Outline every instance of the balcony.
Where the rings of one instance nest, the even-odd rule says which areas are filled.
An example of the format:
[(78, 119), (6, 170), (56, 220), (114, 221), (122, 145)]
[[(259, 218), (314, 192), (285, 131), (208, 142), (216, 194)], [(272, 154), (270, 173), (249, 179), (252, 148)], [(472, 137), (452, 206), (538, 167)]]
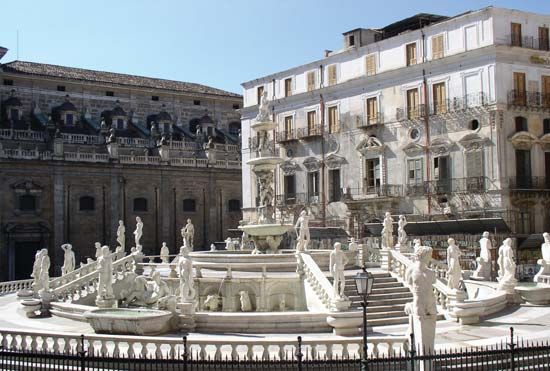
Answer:
[(376, 128), (383, 124), (383, 118), (384, 120), (383, 114), (379, 113), (371, 115), (366, 115), (364, 120), (358, 120), (357, 127), (358, 128), (365, 129)]
[(550, 109), (550, 94), (544, 94), (539, 92), (535, 92), (519, 90), (512, 90), (508, 92), (508, 105), (516, 108), (535, 109)]
[(419, 119), (424, 117), (426, 113), (426, 108), (424, 104), (420, 105), (402, 108), (396, 108), (396, 117), (397, 121), (414, 120)]
[(303, 128), (299, 128), (298, 131), (297, 136), (298, 134), (298, 139), (302, 140), (313, 139), (317, 137), (321, 137), (323, 134), (322, 128), (318, 125), (316, 125), (316, 126)]
[(436, 180), (428, 181), (407, 185), (406, 190), (406, 195), (411, 196), (421, 196), (429, 194), (440, 195), (454, 193), (478, 193), (487, 191), (489, 187), (487, 177), (470, 177), (468, 178), (456, 178)]
[(399, 121), (419, 119), (424, 117), (426, 113), (431, 116), (448, 114), (453, 113), (459, 113), (465, 110), (473, 108), (486, 106), (489, 102), (487, 96), (482, 92), (478, 92), (465, 95), (461, 97), (456, 97), (444, 100), (440, 102), (431, 102), (427, 110), (424, 104), (413, 107), (397, 108), (396, 113), (396, 119)]
[(536, 38), (532, 36), (522, 36), (519, 34), (511, 34), (506, 37), (505, 45), (507, 45), (537, 50), (544, 51), (550, 51), (550, 46), (549, 39), (543, 38)]
[(550, 191), (550, 177), (543, 177), (545, 176), (537, 177), (529, 177), (511, 177), (509, 180), (509, 189), (513, 191), (536, 191), (545, 190)]
[(345, 188), (345, 192), (343, 196), (344, 200), (352, 201), (363, 200), (374, 200), (382, 198), (388, 198), (403, 197), (403, 186), (401, 185), (390, 184), (376, 185), (373, 186), (367, 185), (365, 181), (363, 188)]
[(297, 132), (295, 128), (291, 130), (287, 131), (280, 131), (276, 133), (276, 142), (282, 144), (287, 143), (298, 140)]
[(307, 203), (307, 195), (304, 193), (288, 193), (284, 194), (281, 194), (276, 196), (276, 205), (279, 207), (286, 206), (303, 205)]

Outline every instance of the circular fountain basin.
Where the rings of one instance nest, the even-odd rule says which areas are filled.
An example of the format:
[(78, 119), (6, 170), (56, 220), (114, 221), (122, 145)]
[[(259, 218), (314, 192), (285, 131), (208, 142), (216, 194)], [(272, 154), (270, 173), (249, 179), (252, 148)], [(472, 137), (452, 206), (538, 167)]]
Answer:
[(259, 170), (272, 170), (276, 167), (275, 166), (284, 162), (283, 158), (277, 157), (260, 157), (252, 159), (251, 159), (246, 162), (247, 165), (252, 166), (253, 166), (254, 170), (258, 171)]
[(163, 334), (170, 331), (170, 325), (172, 313), (167, 311), (141, 308), (132, 309), (120, 308), (113, 308), (111, 309), (98, 309), (87, 312), (83, 315), (88, 321), (96, 333), (121, 334), (144, 335), (156, 335)]
[(264, 121), (260, 122), (257, 122), (251, 125), (251, 129), (255, 131), (269, 131), (275, 129), (277, 125), (275, 122), (271, 121)]
[(289, 224), (278, 224), (274, 223), (272, 224), (253, 224), (241, 226), (237, 227), (241, 230), (245, 232), (250, 236), (278, 236), (282, 235), (293, 228), (293, 225)]

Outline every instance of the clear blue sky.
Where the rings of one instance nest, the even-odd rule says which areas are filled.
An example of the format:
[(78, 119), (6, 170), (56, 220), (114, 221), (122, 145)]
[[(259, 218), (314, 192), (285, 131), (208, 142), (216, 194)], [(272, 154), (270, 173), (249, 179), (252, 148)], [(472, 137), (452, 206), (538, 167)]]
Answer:
[(36, 1), (0, 1), (0, 45), (11, 49), (1, 62), (17, 59), (16, 33), (19, 29), (19, 59), (24, 60), (202, 83), (241, 94), (240, 83), (265, 75), (321, 58), (324, 49), (337, 49), (341, 47), (341, 33), (357, 27), (380, 27), (419, 12), (452, 15), (490, 5), (550, 14), (550, 0), (507, 0), (490, 2), (474, 0), (391, 0), (387, 1), (357, 0), (194, 0), (104, 0)]

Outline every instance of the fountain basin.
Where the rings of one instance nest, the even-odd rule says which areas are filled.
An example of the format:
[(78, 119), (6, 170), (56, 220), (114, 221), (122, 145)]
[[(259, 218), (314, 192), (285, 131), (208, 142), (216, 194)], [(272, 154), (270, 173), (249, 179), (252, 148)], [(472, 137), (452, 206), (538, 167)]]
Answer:
[(272, 171), (275, 167), (275, 166), (284, 162), (283, 158), (277, 157), (256, 157), (258, 158), (251, 159), (246, 162), (247, 165), (252, 166), (254, 171), (262, 171), (260, 170)]
[(260, 121), (262, 122), (257, 122), (251, 125), (251, 129), (255, 131), (269, 131), (275, 129), (277, 125), (275, 122), (271, 121)]
[(263, 254), (268, 253), (277, 253), (284, 233), (292, 229), (294, 225), (288, 224), (279, 224), (273, 223), (271, 224), (253, 224), (241, 226), (238, 228), (246, 233), (254, 242), (256, 249)]
[(170, 324), (172, 316), (171, 312), (160, 310), (138, 308), (134, 309), (111, 308), (109, 309), (98, 309), (87, 312), (83, 315), (88, 321), (96, 333), (121, 334), (144, 335), (157, 335), (169, 332), (171, 328)]

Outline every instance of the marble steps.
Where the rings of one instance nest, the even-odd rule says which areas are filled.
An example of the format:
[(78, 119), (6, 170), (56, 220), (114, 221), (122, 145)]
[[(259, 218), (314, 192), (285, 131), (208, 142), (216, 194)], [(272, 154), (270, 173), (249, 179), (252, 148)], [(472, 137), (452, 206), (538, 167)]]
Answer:
[[(397, 283), (396, 285), (389, 287), (384, 287), (380, 288), (375, 286), (373, 287), (371, 295), (380, 294), (401, 293), (410, 293), (409, 289), (407, 287), (399, 286)], [(351, 296), (356, 296), (357, 294), (355, 287), (351, 288), (346, 287), (345, 292), (345, 293), (348, 297)]]

